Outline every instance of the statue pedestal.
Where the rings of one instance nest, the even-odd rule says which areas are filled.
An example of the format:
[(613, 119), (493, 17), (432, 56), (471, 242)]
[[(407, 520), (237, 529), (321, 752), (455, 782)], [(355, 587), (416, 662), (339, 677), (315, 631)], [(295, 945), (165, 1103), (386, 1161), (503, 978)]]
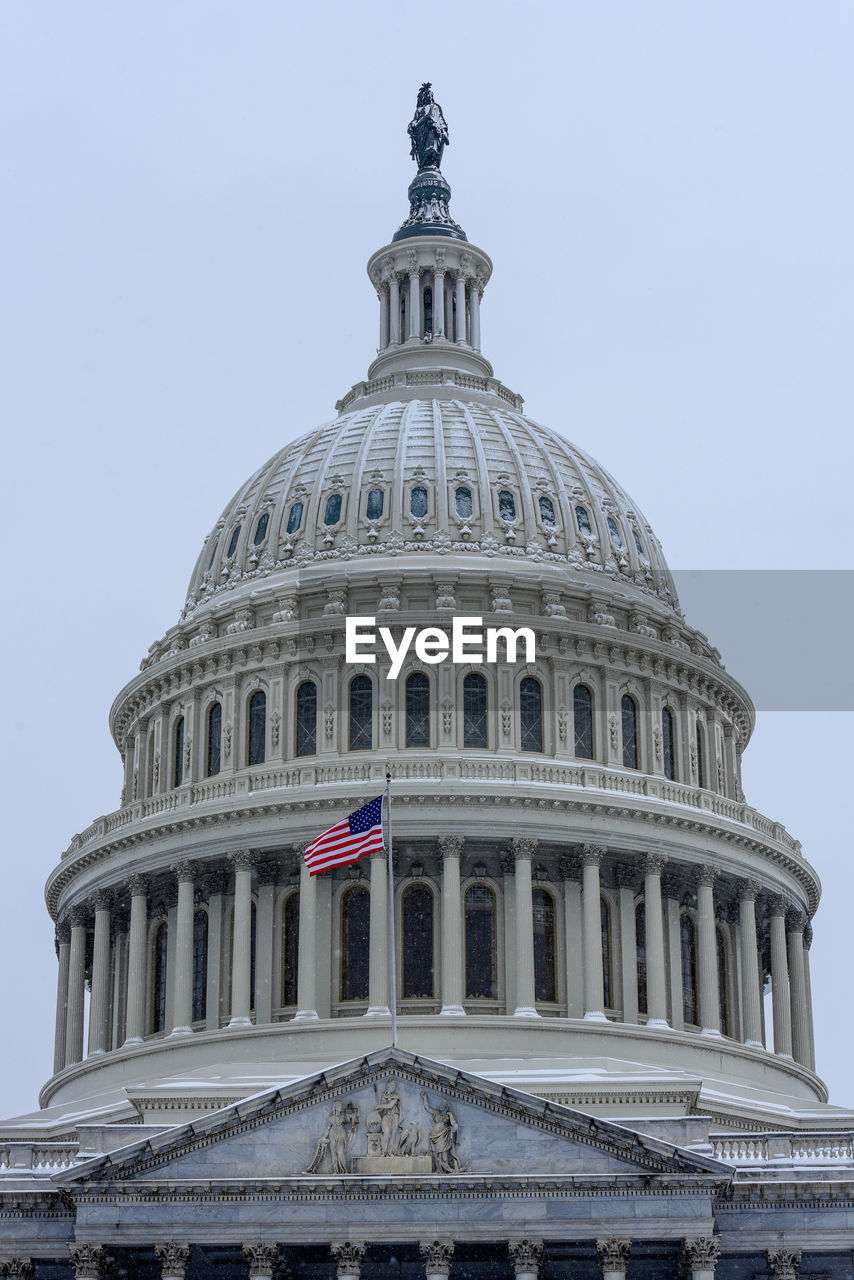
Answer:
[(361, 1176), (380, 1176), (393, 1177), (431, 1174), (433, 1168), (432, 1157), (428, 1155), (406, 1156), (386, 1156), (369, 1154), (365, 1156), (357, 1157), (352, 1159), (353, 1174)]

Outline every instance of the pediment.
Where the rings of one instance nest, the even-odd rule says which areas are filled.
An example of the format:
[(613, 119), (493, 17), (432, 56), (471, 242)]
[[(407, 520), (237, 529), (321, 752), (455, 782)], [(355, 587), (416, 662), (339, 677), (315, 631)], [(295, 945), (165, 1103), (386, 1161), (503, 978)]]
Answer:
[(718, 1163), (610, 1123), (398, 1049), (387, 1049), (251, 1098), (58, 1174), (55, 1181), (66, 1186), (123, 1181), (198, 1183), (316, 1178), (324, 1180), (366, 1177), (471, 1178), (553, 1177), (605, 1180), (662, 1177), (668, 1180), (729, 1178), (728, 1169)]

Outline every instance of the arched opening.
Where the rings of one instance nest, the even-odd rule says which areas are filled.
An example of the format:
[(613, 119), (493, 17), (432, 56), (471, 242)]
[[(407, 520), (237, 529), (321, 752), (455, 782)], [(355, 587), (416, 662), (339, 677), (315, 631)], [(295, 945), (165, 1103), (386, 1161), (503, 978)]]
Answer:
[(254, 546), (259, 546), (264, 540), (266, 536), (269, 523), (269, 512), (263, 512), (259, 518), (256, 527), (253, 542)]
[(299, 913), (300, 891), (296, 890), (287, 896), (282, 907), (282, 1005), (286, 1007), (296, 1006), (298, 998)]
[(351, 680), (349, 690), (349, 750), (354, 751), (373, 749), (373, 687), (370, 678), (364, 675), (358, 675)]
[(324, 522), (325, 526), (333, 526), (338, 523), (341, 517), (342, 505), (342, 495), (339, 493), (334, 493), (329, 496), (326, 503)]
[(635, 923), (638, 1009), (639, 1013), (648, 1014), (647, 995), (647, 963), (645, 917), (645, 904), (642, 900), (635, 906)]
[(488, 698), (487, 681), (481, 674), (471, 673), (464, 678), (463, 685), (463, 747), (487, 749), (488, 741)]
[(304, 506), (303, 502), (297, 501), (291, 507), (289, 513), (286, 528), (287, 535), (292, 535), (297, 532), (300, 527), (302, 521)]
[(727, 944), (723, 930), (720, 926), (716, 926), (716, 952), (718, 976), (720, 1028), (723, 1035), (728, 1036), (732, 1035), (730, 1016)]
[(593, 759), (594, 748), (593, 727), (593, 695), (589, 687), (583, 684), (577, 684), (573, 692), (574, 746), (574, 753), (577, 758), (586, 759)]
[(603, 895), (600, 899), (600, 918), (602, 945), (603, 1001), (605, 1009), (611, 1009), (613, 1005), (613, 955), (611, 917), (611, 910), (607, 900)]
[(553, 1003), (557, 1000), (555, 909), (553, 896), (544, 888), (535, 887), (532, 896), (534, 945), (534, 961), (535, 1001)]
[(579, 531), (584, 537), (592, 537), (592, 529), (589, 515), (586, 509), (583, 505), (576, 505), (575, 510), (576, 520)]
[(622, 738), (622, 761), (625, 768), (635, 769), (639, 767), (638, 739), (637, 734), (637, 705), (630, 695), (624, 693), (621, 702)]
[(664, 707), (662, 711), (662, 742), (663, 768), (666, 779), (675, 780), (676, 774), (675, 735), (674, 717), (669, 708)]
[(488, 885), (477, 883), (467, 887), (464, 900), (466, 997), (470, 999), (496, 999), (496, 905), (494, 892)]
[(192, 1001), (192, 1021), (200, 1021), (206, 1017), (207, 1007), (206, 993), (207, 989), (208, 922), (208, 912), (202, 909), (195, 912), (193, 922), (193, 978)]
[(297, 757), (315, 755), (317, 748), (317, 688), (314, 680), (304, 681), (298, 686), (296, 696), (295, 739), (295, 753)]
[(357, 884), (344, 891), (341, 900), (341, 922), (340, 1001), (362, 1001), (368, 999), (370, 918), (370, 895), (366, 888)]
[(428, 677), (424, 673), (414, 672), (407, 677), (405, 689), (405, 744), (407, 748), (416, 747), (428, 747), (430, 742), (430, 685)]
[(527, 752), (543, 752), (543, 725), (542, 688), (539, 681), (531, 677), (526, 677), (519, 683), (520, 749)]
[(248, 711), (248, 744), (247, 759), (248, 765), (255, 765), (265, 762), (266, 746), (266, 695), (262, 690), (258, 690), (249, 698)]
[(683, 1013), (683, 1020), (686, 1024), (697, 1025), (699, 1020), (698, 1015), (697, 983), (696, 930), (694, 922), (687, 911), (683, 911), (680, 918), (680, 937)]
[(220, 702), (215, 702), (210, 706), (207, 717), (206, 777), (215, 776), (220, 772), (221, 766), (222, 709)]
[(168, 925), (164, 920), (156, 928), (153, 940), (152, 963), (152, 993), (151, 1024), (152, 1032), (156, 1033), (165, 1030), (166, 1022), (167, 968), (168, 934)]
[(233, 531), (227, 548), (226, 558), (229, 559), (234, 555), (237, 548), (239, 538), (241, 529), (241, 525), (237, 525)]
[(432, 999), (434, 994), (433, 915), (434, 907), (432, 890), (425, 884), (412, 884), (405, 889), (402, 896), (403, 981), (402, 994), (404, 999)]
[(184, 773), (184, 754), (185, 724), (184, 717), (180, 715), (175, 724), (173, 734), (173, 786), (178, 787), (182, 785)]

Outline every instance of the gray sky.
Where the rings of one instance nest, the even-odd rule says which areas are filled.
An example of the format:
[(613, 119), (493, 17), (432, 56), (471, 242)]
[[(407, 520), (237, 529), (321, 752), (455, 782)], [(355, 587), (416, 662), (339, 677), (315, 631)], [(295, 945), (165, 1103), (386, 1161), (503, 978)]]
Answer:
[[(6, 849), (0, 952), (7, 1045), (0, 1068), (0, 1113), (29, 1109), (51, 1067), (56, 968), (42, 882), (72, 835), (118, 804), (121, 769), (105, 723), (111, 701), (154, 639), (176, 620), (202, 539), (239, 483), (285, 442), (334, 414), (334, 401), (364, 373), (376, 343), (376, 303), (363, 264), (403, 220), (412, 168), (405, 131), (420, 81), (431, 78), (452, 132), (444, 164), (456, 218), (496, 262), (483, 310), (483, 343), (499, 377), (526, 397), (526, 410), (588, 450), (620, 479), (647, 514), (676, 569), (851, 569), (853, 81), (850, 73), (854, 10), (849, 3), (578, 2), (447, 6), (192, 2), (0, 3), (0, 157), (4, 191), (0, 245), (0, 417), (4, 430), (6, 731), (3, 735)], [(763, 713), (745, 762), (747, 799), (799, 836), (825, 885), (813, 952), (819, 1068), (837, 1101), (853, 1103), (850, 1019), (839, 1018), (838, 984), (851, 970), (850, 896), (854, 885), (845, 813), (852, 763), (852, 715)], [(850, 655), (832, 639), (841, 602), (830, 597), (814, 618), (827, 642), (822, 662), (843, 665)], [(790, 679), (810, 683), (816, 659), (806, 652)]]

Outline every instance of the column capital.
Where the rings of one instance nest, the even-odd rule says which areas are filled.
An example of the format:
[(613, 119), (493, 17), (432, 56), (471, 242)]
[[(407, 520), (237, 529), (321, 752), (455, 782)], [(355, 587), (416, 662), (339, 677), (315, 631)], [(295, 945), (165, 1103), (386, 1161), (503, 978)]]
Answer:
[(642, 863), (645, 876), (652, 875), (660, 876), (665, 864), (665, 859), (662, 854), (654, 852), (649, 852), (643, 855)]
[(691, 1269), (698, 1269), (713, 1270), (720, 1255), (721, 1247), (719, 1237), (699, 1237), (692, 1240), (686, 1239), (683, 1246), (683, 1252), (685, 1260)]
[(111, 909), (113, 904), (113, 897), (112, 892), (106, 889), (100, 889), (94, 893), (90, 900), (91, 909), (96, 912)]
[(786, 927), (789, 932), (803, 933), (807, 922), (805, 913), (799, 907), (791, 906), (786, 913)]
[(193, 883), (195, 873), (193, 864), (187, 860), (182, 860), (171, 865), (170, 870), (175, 877), (178, 883)]
[(260, 885), (275, 885), (278, 881), (280, 870), (280, 865), (277, 860), (268, 859), (261, 862), (257, 865), (258, 879)]
[(813, 929), (811, 923), (808, 921), (805, 925), (803, 942), (806, 950), (809, 951), (811, 947), (813, 939)]
[(625, 864), (621, 864), (616, 867), (616, 877), (617, 883), (620, 888), (626, 888), (634, 891), (637, 886), (637, 869), (633, 866)]
[(130, 876), (126, 882), (126, 888), (131, 897), (142, 896), (147, 896), (149, 885), (149, 878), (141, 874), (137, 873)]
[(259, 1243), (244, 1243), (241, 1250), (249, 1263), (249, 1277), (269, 1277), (279, 1265), (280, 1257), (278, 1246), (257, 1242)]
[(780, 894), (775, 894), (770, 897), (768, 903), (771, 916), (781, 916), (785, 917), (788, 905), (784, 896)]
[(584, 844), (581, 850), (581, 858), (583, 866), (599, 866), (606, 853), (606, 848), (602, 846), (590, 844)]
[(313, 841), (311, 840), (307, 840), (295, 843), (292, 845), (292, 849), (296, 856), (299, 864), (303, 863), (306, 850)]
[(697, 869), (696, 876), (696, 881), (697, 887), (704, 886), (713, 886), (719, 874), (717, 869), (708, 865), (704, 865)]
[(604, 1271), (625, 1271), (631, 1248), (631, 1239), (610, 1238), (597, 1238), (595, 1243), (598, 1260)]
[(535, 839), (516, 837), (511, 840), (511, 847), (515, 861), (526, 860), (530, 861), (538, 846), (538, 841)]
[(663, 897), (678, 901), (682, 893), (682, 881), (679, 873), (669, 872), (662, 876), (662, 893)]
[(221, 870), (214, 870), (203, 874), (199, 883), (199, 890), (208, 901), (212, 896), (222, 895), (226, 892), (228, 885), (228, 877), (226, 872)]
[(227, 855), (230, 864), (235, 872), (242, 870), (251, 870), (253, 863), (253, 851), (249, 849), (245, 849), (232, 852)]
[(161, 1266), (161, 1280), (184, 1280), (186, 1268), (190, 1259), (190, 1246), (171, 1243), (154, 1244), (154, 1252)]
[(68, 913), (68, 919), (72, 928), (85, 927), (88, 922), (88, 913), (86, 907), (78, 903), (70, 909)]
[(55, 933), (56, 945), (60, 945), (69, 943), (71, 938), (71, 926), (65, 918), (57, 922)]
[(0, 1272), (4, 1277), (28, 1280), (35, 1275), (35, 1266), (30, 1258), (14, 1257), (5, 1260), (0, 1266)]
[(782, 1248), (766, 1251), (766, 1255), (769, 1269), (776, 1280), (797, 1280), (799, 1270), (801, 1263), (802, 1254), (800, 1250), (793, 1250)]
[(107, 1257), (104, 1247), (99, 1245), (69, 1243), (68, 1248), (74, 1270), (75, 1280), (96, 1280), (100, 1276)]
[(355, 1276), (359, 1275), (361, 1267), (366, 1255), (366, 1244), (361, 1242), (353, 1242), (347, 1241), (330, 1245), (333, 1258), (335, 1262), (338, 1277)]
[(449, 857), (460, 857), (464, 846), (464, 836), (448, 835), (438, 837), (438, 842), (440, 853), (442, 858)]
[(760, 891), (761, 887), (759, 882), (753, 879), (743, 879), (738, 882), (737, 888), (739, 901), (755, 901)]
[(448, 1276), (454, 1251), (454, 1242), (436, 1240), (419, 1243), (419, 1251), (424, 1264), (426, 1273), (430, 1276), (442, 1275)]
[[(369, 861), (372, 862), (378, 859), (384, 862), (387, 858), (387, 850), (385, 846), (372, 850), (369, 856)], [(395, 854), (394, 858), (395, 870), (397, 867), (397, 858)]]
[(530, 1272), (536, 1272), (541, 1262), (543, 1250), (543, 1241), (525, 1238), (521, 1240), (509, 1242), (509, 1249), (511, 1260), (517, 1271)]

